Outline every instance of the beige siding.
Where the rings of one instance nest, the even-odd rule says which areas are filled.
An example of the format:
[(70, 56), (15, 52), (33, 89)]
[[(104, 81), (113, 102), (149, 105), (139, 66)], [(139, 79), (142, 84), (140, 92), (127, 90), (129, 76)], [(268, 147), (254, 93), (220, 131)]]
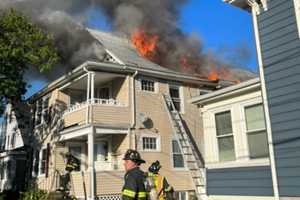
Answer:
[(204, 142), (203, 130), (201, 113), (198, 110), (197, 106), (189, 103), (188, 104), (188, 100), (195, 96), (198, 92), (199, 95), (199, 89), (188, 86), (184, 86), (183, 88), (184, 104), (184, 113), (182, 113), (182, 116), (188, 127), (188, 128), (192, 135), (195, 141), (198, 146), (201, 153), (204, 154), (204, 145), (203, 140)]
[[(153, 122), (153, 127), (150, 129), (141, 129), (136, 131), (137, 141), (139, 141), (139, 137), (144, 133), (149, 134), (160, 134), (161, 146), (161, 152), (145, 152), (141, 151), (142, 157), (146, 160), (146, 164), (142, 165), (142, 169), (146, 171), (151, 163), (158, 159), (161, 163), (162, 167), (161, 173), (166, 176), (170, 183), (177, 190), (193, 190), (192, 182), (189, 171), (185, 170), (178, 171), (172, 167), (171, 144), (172, 136), (173, 132), (171, 124), (165, 107), (164, 100), (162, 96), (161, 91), (168, 92), (168, 85), (162, 82), (158, 84), (160, 92), (156, 93), (144, 92), (137, 89), (136, 93), (137, 115), (141, 112), (145, 113)], [(140, 122), (137, 118), (137, 127), (142, 127)]]
[(71, 186), (70, 193), (78, 197), (84, 197), (86, 192), (87, 197), (89, 196), (90, 192), (89, 176), (89, 172), (85, 171), (86, 172), (72, 172), (71, 175)]
[(106, 171), (102, 172), (97, 172), (96, 175), (96, 193), (97, 195), (110, 194), (116, 194), (121, 193), (122, 188), (123, 184), (124, 176), (125, 171)]
[(122, 124), (129, 124), (131, 121), (131, 112), (130, 107), (124, 107), (108, 106), (104, 106), (96, 105), (92, 107), (92, 114), (93, 121), (94, 123), (105, 124), (117, 124), (115, 125)]
[(117, 161), (119, 168), (122, 167), (122, 159), (124, 154), (128, 148), (129, 146), (129, 136), (127, 135), (113, 135), (112, 140), (112, 150), (115, 161)]
[(68, 113), (63, 116), (64, 122), (64, 126), (67, 127), (74, 125), (81, 125), (85, 123), (86, 121), (86, 109), (88, 108), (82, 108), (82, 109), (72, 112)]
[(118, 78), (113, 81), (112, 84), (113, 97), (117, 100), (121, 102), (127, 104), (125, 105), (129, 105), (129, 77), (124, 78), (126, 79), (122, 78)]

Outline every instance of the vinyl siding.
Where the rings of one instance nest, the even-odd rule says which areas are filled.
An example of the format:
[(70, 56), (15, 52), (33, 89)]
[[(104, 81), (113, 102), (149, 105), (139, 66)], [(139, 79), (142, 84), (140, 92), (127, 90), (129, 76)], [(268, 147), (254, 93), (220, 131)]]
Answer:
[(258, 17), (259, 33), (261, 44), (267, 95), (269, 107), (271, 124), (274, 146), (279, 188), (279, 196), (300, 196), (300, 160), (300, 134), (300, 91), (299, 87), (300, 83), (300, 43), (297, 26), (293, 0), (273, 0), (268, 2), (268, 11), (262, 12)]
[(273, 194), (271, 174), (270, 166), (262, 166), (260, 167), (248, 167), (238, 168), (216, 169), (211, 169), (207, 170), (207, 191), (208, 195), (225, 195), (256, 196), (272, 196)]
[[(172, 125), (169, 119), (167, 111), (165, 107), (164, 100), (161, 93), (168, 93), (169, 91), (168, 83), (164, 81), (159, 80), (157, 93), (141, 91), (139, 87), (139, 83), (137, 81), (136, 96), (136, 100), (137, 124), (137, 128), (139, 128), (135, 132), (137, 139), (143, 134), (151, 134), (155, 135), (159, 134), (161, 143), (161, 151), (157, 152), (150, 152), (140, 151), (142, 156), (146, 160), (146, 164), (142, 165), (142, 169), (146, 171), (151, 163), (157, 160), (159, 160), (162, 166), (161, 172), (167, 179), (172, 186), (177, 190), (194, 190), (193, 185), (189, 170), (184, 169), (182, 170), (177, 170), (173, 168), (172, 164), (171, 145), (173, 130), (172, 129)], [(153, 122), (153, 126), (149, 129), (140, 128), (138, 127), (143, 127), (138, 117), (139, 112), (145, 113)], [(185, 97), (185, 102), (187, 99)]]
[(130, 107), (122, 107), (112, 106), (108, 106), (94, 105), (96, 106), (92, 106), (92, 118), (94, 123), (103, 124), (117, 124), (115, 125), (122, 124), (130, 124), (131, 120), (131, 111)]

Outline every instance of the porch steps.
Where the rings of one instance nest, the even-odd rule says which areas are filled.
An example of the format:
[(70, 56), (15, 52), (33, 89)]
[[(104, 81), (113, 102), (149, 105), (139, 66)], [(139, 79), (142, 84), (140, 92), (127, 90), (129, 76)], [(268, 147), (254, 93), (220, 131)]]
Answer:
[(183, 124), (183, 122), (179, 113), (176, 109), (170, 96), (163, 93), (163, 97), (165, 101), (165, 105), (168, 112), (171, 123), (172, 123), (174, 132), (176, 133), (175, 136), (180, 145), (186, 165), (190, 171), (191, 176), (194, 184), (196, 195), (198, 200), (203, 200), (207, 199), (206, 190), (206, 183), (205, 176), (206, 172), (205, 171), (204, 164), (201, 159), (200, 156), (196, 150), (197, 147), (195, 147), (193, 142), (192, 142), (191, 137), (187, 132)]

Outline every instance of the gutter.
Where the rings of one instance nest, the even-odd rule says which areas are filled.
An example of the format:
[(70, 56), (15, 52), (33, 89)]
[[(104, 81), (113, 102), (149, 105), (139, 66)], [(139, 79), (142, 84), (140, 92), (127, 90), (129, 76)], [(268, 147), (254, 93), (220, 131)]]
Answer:
[(137, 76), (138, 72), (139, 71), (135, 71), (135, 72), (132, 77), (131, 80), (131, 99), (132, 115), (131, 124), (129, 130), (128, 128), (129, 138), (129, 148), (133, 148), (132, 145), (132, 132), (131, 130), (135, 128), (136, 122), (136, 100), (135, 83), (135, 77)]
[(137, 70), (141, 74), (159, 78), (184, 82), (194, 83), (196, 84), (210, 86), (215, 88), (219, 84), (214, 81), (211, 81), (206, 79), (202, 79), (197, 77), (186, 75), (174, 72), (165, 72), (157, 70), (149, 69), (142, 68), (131, 65), (123, 65), (111, 63), (95, 62), (87, 61), (67, 74), (59, 78), (51, 83), (45, 87), (39, 92), (28, 98), (29, 101), (33, 101), (37, 99), (41, 96), (43, 96), (72, 79), (72, 78), (76, 77), (85, 71), (104, 71), (122, 73), (135, 73)]
[(245, 82), (235, 85), (213, 92), (190, 99), (188, 102), (194, 104), (200, 104), (202, 105), (209, 102), (221, 99), (222, 98), (227, 98), (238, 93), (242, 93), (248, 91), (258, 89), (260, 88), (260, 80), (259, 78), (255, 78)]

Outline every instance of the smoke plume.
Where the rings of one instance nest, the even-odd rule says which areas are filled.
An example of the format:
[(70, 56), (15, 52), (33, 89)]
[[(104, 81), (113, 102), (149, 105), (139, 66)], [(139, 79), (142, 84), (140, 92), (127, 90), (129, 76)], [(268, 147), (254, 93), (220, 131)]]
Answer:
[(199, 74), (206, 78), (211, 71), (210, 66), (214, 66), (219, 65), (219, 61), (204, 53), (203, 53), (201, 40), (195, 35), (187, 35), (180, 30), (177, 23), (179, 18), (180, 9), (188, 0), (123, 0), (74, 0), (70, 1), (60, 0), (50, 0), (46, 1), (36, 0), (0, 0), (0, 9), (14, 8), (28, 16), (46, 30), (53, 34), (62, 59), (61, 66), (54, 70), (54, 75), (68, 71), (85, 61), (93, 59), (102, 61), (104, 54), (104, 50), (99, 43), (94, 40), (87, 30), (81, 25), (86, 23), (89, 11), (94, 10), (98, 10), (106, 16), (110, 23), (113, 31), (125, 35), (129, 38), (137, 31), (143, 31), (152, 36), (158, 37), (156, 46), (156, 50), (151, 57), (152, 61), (162, 66), (172, 68), (182, 72)]

